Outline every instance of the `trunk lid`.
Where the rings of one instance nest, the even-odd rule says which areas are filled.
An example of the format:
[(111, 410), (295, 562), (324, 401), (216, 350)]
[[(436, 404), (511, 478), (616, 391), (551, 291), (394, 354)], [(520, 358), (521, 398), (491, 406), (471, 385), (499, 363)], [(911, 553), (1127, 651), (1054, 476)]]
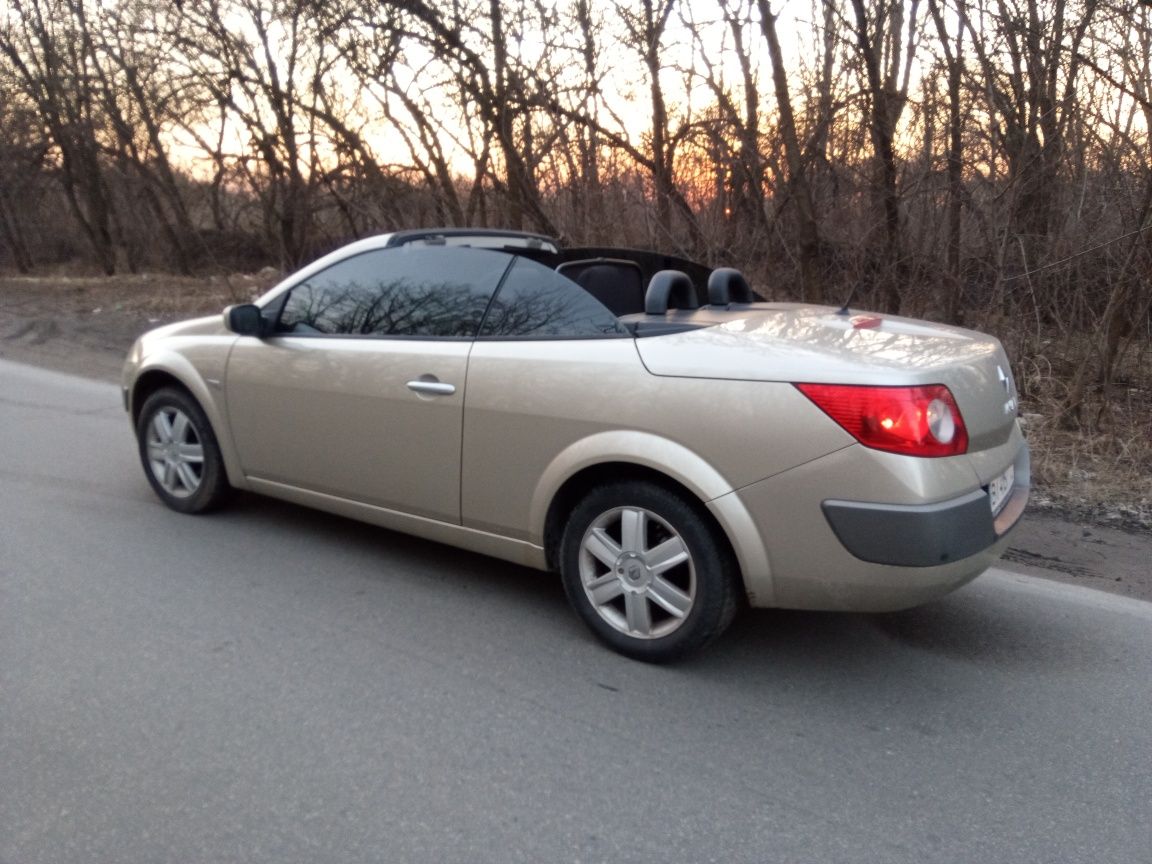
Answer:
[(783, 304), (760, 304), (731, 311), (704, 309), (696, 313), (681, 313), (676, 320), (715, 325), (664, 336), (636, 339), (637, 348), (648, 371), (663, 376), (803, 383), (895, 385), (944, 384), (952, 391), (968, 430), (970, 451), (996, 446), (1008, 438), (1016, 418), (1016, 394), (1006, 354), (998, 340), (986, 334), (946, 325), (892, 316), (865, 314), (840, 315), (834, 308)]

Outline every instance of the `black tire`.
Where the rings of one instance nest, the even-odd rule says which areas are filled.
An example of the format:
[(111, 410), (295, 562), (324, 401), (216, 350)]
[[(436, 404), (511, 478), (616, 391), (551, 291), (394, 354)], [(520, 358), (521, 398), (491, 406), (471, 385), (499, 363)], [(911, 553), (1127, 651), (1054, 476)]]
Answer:
[[(182, 389), (167, 387), (156, 391), (146, 399), (139, 413), (136, 428), (139, 455), (147, 478), (157, 495), (168, 507), (179, 512), (191, 514), (203, 513), (218, 507), (228, 499), (233, 491), (228, 482), (216, 437), (204, 411), (193, 397)], [(197, 447), (202, 458), (196, 460)]]
[[(696, 503), (669, 489), (648, 482), (624, 481), (594, 489), (572, 511), (561, 541), (560, 569), (565, 591), (576, 612), (597, 637), (619, 653), (645, 662), (667, 662), (697, 651), (721, 634), (733, 620), (741, 594), (738, 567), (726, 541)], [(688, 558), (668, 567), (682, 552)]]

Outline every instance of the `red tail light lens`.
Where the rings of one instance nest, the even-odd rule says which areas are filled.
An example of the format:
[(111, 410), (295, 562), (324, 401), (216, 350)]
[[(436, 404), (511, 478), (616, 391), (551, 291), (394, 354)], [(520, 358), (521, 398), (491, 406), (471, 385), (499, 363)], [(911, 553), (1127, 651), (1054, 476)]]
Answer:
[(950, 391), (943, 385), (896, 387), (816, 384), (795, 384), (797, 388), (863, 445), (888, 452), (921, 457), (941, 457), (961, 454), (967, 451), (968, 437), (962, 416)]

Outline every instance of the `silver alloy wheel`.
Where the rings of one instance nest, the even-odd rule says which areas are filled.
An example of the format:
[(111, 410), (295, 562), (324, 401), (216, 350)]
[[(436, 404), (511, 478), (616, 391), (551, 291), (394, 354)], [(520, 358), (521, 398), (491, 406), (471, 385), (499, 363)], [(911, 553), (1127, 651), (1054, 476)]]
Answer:
[(165, 406), (155, 412), (147, 428), (146, 449), (148, 462), (153, 475), (164, 491), (176, 498), (186, 498), (196, 493), (202, 482), (204, 467), (204, 449), (195, 426), (184, 412), (175, 407)]
[(592, 606), (603, 620), (620, 633), (636, 638), (653, 639), (669, 635), (684, 623), (695, 602), (697, 583), (692, 556), (684, 540), (669, 523), (654, 512), (638, 507), (620, 507), (604, 512), (590, 524), (581, 541), (579, 563), (581, 583)]

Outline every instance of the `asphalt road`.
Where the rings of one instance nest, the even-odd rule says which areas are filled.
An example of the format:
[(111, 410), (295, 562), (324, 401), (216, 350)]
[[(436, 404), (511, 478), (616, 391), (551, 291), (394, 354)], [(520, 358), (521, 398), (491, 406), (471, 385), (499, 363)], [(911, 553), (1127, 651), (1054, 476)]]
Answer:
[(143, 478), (116, 388), (0, 361), (0, 863), (143, 862), (791, 862), (1147, 862), (1152, 860), (1152, 604), (997, 571), (929, 608), (880, 616), (761, 612), (745, 615), (723, 642), (690, 663), (664, 668), (633, 663), (598, 647), (568, 611), (558, 582), (535, 572), (255, 497), (213, 517), (183, 517), (160, 506)]

